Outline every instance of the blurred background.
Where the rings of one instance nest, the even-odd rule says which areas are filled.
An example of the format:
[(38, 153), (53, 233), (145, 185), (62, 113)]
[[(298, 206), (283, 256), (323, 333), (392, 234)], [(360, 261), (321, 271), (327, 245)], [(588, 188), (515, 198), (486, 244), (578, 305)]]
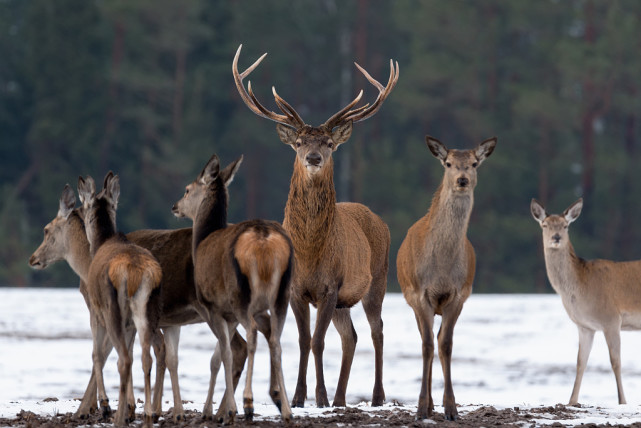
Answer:
[(396, 252), (409, 226), (426, 213), (442, 175), (442, 165), (429, 153), (423, 136), (430, 134), (452, 148), (469, 148), (494, 135), (499, 141), (494, 154), (481, 166), (469, 234), (477, 254), (476, 292), (551, 292), (545, 274), (540, 229), (529, 213), (530, 199), (536, 197), (553, 213), (560, 213), (581, 195), (585, 200), (583, 213), (570, 232), (578, 254), (584, 258), (641, 259), (641, 183), (637, 176), (640, 153), (641, 2), (600, 0), (537, 1), (295, 0), (176, 1), (172, 0), (0, 0), (0, 284), (8, 286), (77, 286), (78, 279), (63, 261), (43, 271), (31, 271), (26, 261), (42, 240), (42, 229), (55, 215), (65, 182), (75, 187), (78, 175), (92, 174), (99, 182), (110, 168), (120, 175), (122, 191), (117, 223), (121, 230), (188, 227), (190, 222), (176, 220), (169, 210), (214, 151), (225, 165), (243, 153), (245, 160), (230, 190), (230, 222), (259, 217), (282, 221), (295, 153), (278, 139), (274, 123), (256, 116), (242, 103), (232, 80), (231, 63), (238, 44), (244, 44), (238, 68), (242, 71), (266, 51), (270, 54), (249, 78), (258, 97), (268, 108), (277, 111), (271, 92), (272, 84), (309, 124), (319, 125), (365, 89), (364, 101), (371, 102), (378, 92), (353, 66), (355, 60), (381, 82), (388, 82), (390, 57), (400, 63), (400, 81), (375, 118), (356, 124), (351, 139), (334, 154), (338, 200), (363, 202), (384, 219), (391, 230), (389, 291), (398, 291), (395, 269)]

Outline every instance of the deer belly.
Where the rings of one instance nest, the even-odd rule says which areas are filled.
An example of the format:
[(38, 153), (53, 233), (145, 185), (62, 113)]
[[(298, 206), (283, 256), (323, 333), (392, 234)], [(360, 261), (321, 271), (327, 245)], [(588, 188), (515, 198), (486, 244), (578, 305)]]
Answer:
[(641, 313), (622, 313), (622, 323), (621, 330), (641, 330)]

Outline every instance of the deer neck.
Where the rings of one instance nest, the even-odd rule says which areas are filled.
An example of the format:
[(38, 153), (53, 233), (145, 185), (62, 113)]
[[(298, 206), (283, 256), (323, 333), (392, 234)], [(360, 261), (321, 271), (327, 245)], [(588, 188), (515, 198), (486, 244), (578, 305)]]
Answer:
[(203, 199), (199, 207), (198, 212), (194, 220), (193, 230), (192, 255), (195, 263), (196, 257), (196, 250), (202, 241), (215, 231), (227, 227), (227, 192), (225, 190), (216, 192), (212, 195)]
[(98, 249), (109, 239), (116, 235), (115, 219), (111, 214), (104, 200), (100, 200), (99, 205), (96, 210), (96, 215), (90, 225), (85, 224), (85, 228), (92, 228), (92, 238), (89, 242), (91, 251), (90, 252), (92, 258)]
[(66, 253), (66, 259), (70, 266), (81, 279), (86, 282), (88, 275), (89, 268), (92, 258), (90, 252), (90, 247), (86, 234), (84, 222), (79, 214), (74, 210), (68, 220), (67, 244)]
[(305, 260), (317, 258), (321, 255), (325, 248), (334, 225), (336, 210), (336, 197), (333, 179), (333, 160), (330, 160), (323, 170), (310, 178), (301, 162), (297, 159), (294, 165), (294, 170), (291, 181), (289, 194), (285, 209), (284, 227), (289, 233), (296, 249), (296, 254)]
[(564, 293), (573, 291), (579, 285), (579, 272), (581, 261), (575, 252), (571, 243), (568, 244), (566, 248), (544, 248), (544, 254), (547, 274), (552, 286), (557, 293), (563, 295)]
[(431, 226), (430, 234), (434, 237), (434, 242), (439, 242), (440, 245), (447, 245), (451, 247), (452, 251), (463, 246), (467, 235), (467, 231), (470, 217), (473, 206), (473, 193), (470, 192), (464, 195), (460, 195), (450, 190), (441, 181), (441, 183), (435, 194), (429, 210), (427, 214), (428, 222)]

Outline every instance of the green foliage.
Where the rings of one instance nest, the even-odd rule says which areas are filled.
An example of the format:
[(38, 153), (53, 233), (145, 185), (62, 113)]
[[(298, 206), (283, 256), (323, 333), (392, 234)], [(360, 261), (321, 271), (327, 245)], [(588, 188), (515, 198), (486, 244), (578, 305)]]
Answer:
[(355, 125), (351, 140), (335, 153), (335, 180), (339, 199), (365, 202), (388, 223), (392, 236), (389, 288), (396, 291), (395, 254), (409, 227), (427, 211), (443, 170), (425, 146), (424, 135), (431, 134), (452, 148), (470, 148), (489, 137), (498, 136), (498, 148), (480, 170), (469, 234), (478, 258), (476, 292), (549, 292), (542, 257), (540, 230), (529, 214), (530, 198), (539, 198), (551, 212), (560, 212), (581, 195), (586, 197), (584, 212), (571, 231), (578, 254), (587, 258), (638, 259), (641, 255), (641, 228), (636, 220), (641, 214), (641, 182), (635, 175), (639, 161), (640, 121), (638, 30), (641, 18), (641, 4), (633, 0), (548, 2), (376, 0), (311, 0), (214, 2), (161, 0), (90, 2), (83, 0), (7, 0), (0, 2), (0, 197), (0, 284), (76, 284), (77, 279), (63, 263), (42, 272), (29, 271), (26, 261), (41, 239), (41, 230), (56, 212), (58, 196), (65, 183), (75, 185), (78, 175), (92, 174), (99, 181), (110, 168), (121, 176), (122, 193), (117, 222), (121, 229), (186, 227), (171, 216), (170, 208), (214, 151), (227, 163), (244, 153), (245, 161), (231, 188), (230, 221), (259, 217), (281, 220), (295, 154), (277, 138), (274, 123), (257, 117), (245, 107), (235, 90), (230, 67), (235, 50), (242, 43), (241, 72), (265, 51), (270, 54), (248, 79), (264, 106), (277, 111), (271, 92), (272, 85), (312, 126), (322, 123), (363, 89), (365, 102), (373, 102), (377, 92), (352, 65), (355, 60), (383, 83), (387, 81), (390, 57), (400, 62), (400, 82), (375, 118)]

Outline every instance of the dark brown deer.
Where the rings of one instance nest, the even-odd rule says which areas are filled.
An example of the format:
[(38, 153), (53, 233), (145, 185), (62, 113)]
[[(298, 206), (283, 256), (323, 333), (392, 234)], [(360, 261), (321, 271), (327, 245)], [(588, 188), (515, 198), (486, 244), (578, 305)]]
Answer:
[(290, 295), (290, 285), (293, 266), (293, 247), (287, 234), (279, 223), (258, 219), (227, 226), (227, 188), (242, 161), (242, 157), (221, 171), (218, 156), (213, 155), (195, 181), (187, 186), (184, 196), (174, 206), (172, 210), (177, 217), (187, 217), (193, 220), (193, 253), (195, 280), (199, 304), (199, 311), (218, 339), (217, 353), (222, 355), (226, 384), (226, 389), (216, 417), (222, 417), (225, 423), (233, 423), (236, 412), (236, 404), (233, 395), (229, 333), (234, 331), (239, 322), (247, 330), (248, 362), (246, 386), (243, 396), (245, 417), (250, 421), (253, 417), (253, 396), (251, 388), (257, 329), (263, 333), (269, 344), (271, 365), (270, 396), (280, 411), (283, 420), (290, 421), (292, 413), (287, 399), (282, 371), (280, 338), (285, 321)]
[[(180, 326), (188, 324), (204, 322), (192, 306), (197, 298), (193, 279), (193, 265), (191, 253), (192, 237), (192, 228), (174, 230), (141, 230), (127, 234), (127, 239), (151, 251), (162, 267), (163, 275), (160, 293), (161, 308), (160, 325), (164, 335), (166, 348), (166, 360), (172, 381), (174, 400), (173, 414), (175, 422), (184, 419), (184, 413), (177, 375)], [(86, 285), (91, 257), (84, 222), (79, 211), (75, 206), (76, 201), (74, 193), (70, 186), (66, 185), (61, 195), (57, 216), (44, 227), (44, 238), (41, 244), (31, 257), (29, 263), (34, 269), (43, 269), (57, 261), (66, 260), (80, 279), (80, 291), (90, 309)], [(234, 386), (237, 384), (243, 369), (247, 353), (245, 340), (237, 332), (232, 339)], [(97, 391), (94, 370), (76, 415), (83, 419), (96, 411)], [(157, 377), (153, 395), (154, 413), (160, 416), (164, 368), (165, 361), (157, 361), (157, 371), (161, 376)], [(105, 361), (112, 348), (111, 341), (105, 340), (99, 348), (104, 356), (100, 360)], [(133, 386), (128, 389), (128, 404), (134, 408)], [(209, 396), (213, 395), (213, 385), (210, 385)], [(214, 371), (218, 371), (218, 366), (212, 361)], [(111, 410), (107, 407), (103, 412), (108, 415)]]
[[(290, 235), (295, 249), (296, 266), (291, 303), (299, 331), (300, 361), (297, 387), (291, 404), (295, 407), (302, 407), (306, 398), (306, 377), (310, 347), (314, 354), (316, 369), (316, 404), (320, 407), (329, 406), (323, 372), (323, 358), (324, 340), (329, 324), (333, 322), (341, 337), (343, 354), (339, 379), (333, 406), (345, 406), (345, 394), (357, 339), (357, 335), (351, 320), (350, 308), (361, 300), (370, 325), (375, 352), (375, 375), (372, 406), (381, 406), (385, 398), (382, 382), (383, 354), (383, 323), (381, 317), (382, 304), (386, 289), (390, 240), (389, 229), (381, 219), (360, 203), (337, 203), (333, 179), (333, 152), (350, 137), (353, 124), (373, 116), (379, 109), (396, 84), (399, 73), (390, 60), (390, 76), (386, 86), (382, 85), (357, 64), (355, 65), (380, 92), (374, 103), (355, 108), (362, 96), (363, 91), (350, 103), (317, 128), (307, 125), (293, 108), (273, 90), (276, 103), (283, 114), (278, 114), (265, 108), (256, 98), (249, 83), (246, 91), (242, 80), (257, 67), (266, 54), (261, 57), (242, 74), (238, 72), (238, 61), (242, 44), (236, 52), (232, 67), (234, 77), (239, 94), (250, 110), (262, 117), (278, 122), (277, 131), (281, 140), (296, 150), (296, 155), (283, 225)], [(310, 336), (309, 303), (317, 307), (317, 319), (313, 340)]]
[(158, 360), (165, 360), (164, 339), (158, 327), (160, 307), (158, 296), (162, 273), (161, 265), (149, 251), (128, 241), (125, 236), (116, 231), (116, 211), (120, 192), (119, 179), (110, 172), (105, 178), (103, 190), (96, 196), (94, 179), (79, 177), (78, 190), (83, 206), (83, 212), (92, 260), (89, 268), (87, 288), (92, 314), (92, 333), (94, 337), (94, 368), (101, 404), (107, 399), (101, 368), (104, 364), (102, 352), (98, 349), (107, 333), (118, 354), (118, 367), (120, 378), (119, 406), (114, 418), (114, 425), (122, 426), (133, 419), (134, 409), (127, 405), (127, 385), (131, 375), (132, 360), (126, 340), (127, 324), (133, 322), (141, 342), (145, 400), (143, 421), (145, 426), (152, 426), (153, 416), (150, 373), (153, 361), (149, 350), (154, 346)]
[(473, 206), (473, 192), (477, 182), (477, 169), (486, 158), (491, 155), (497, 142), (496, 138), (488, 139), (472, 150), (449, 150), (439, 141), (427, 135), (426, 142), (432, 154), (440, 160), (445, 169), (443, 179), (433, 198), (431, 206), (426, 215), (411, 226), (397, 254), (397, 275), (400, 286), (409, 305), (413, 308), (422, 340), (423, 366), (422, 385), (419, 397), (417, 419), (423, 419), (433, 414), (433, 401), (431, 392), (432, 364), (434, 353), (433, 322), (435, 314), (442, 316), (442, 323), (438, 334), (439, 354), (444, 376), (444, 395), (443, 402), (446, 420), (454, 420), (458, 417), (451, 379), (451, 361), (454, 328), (464, 303), (471, 293), (475, 270), (475, 252), (467, 237), (468, 224)]

